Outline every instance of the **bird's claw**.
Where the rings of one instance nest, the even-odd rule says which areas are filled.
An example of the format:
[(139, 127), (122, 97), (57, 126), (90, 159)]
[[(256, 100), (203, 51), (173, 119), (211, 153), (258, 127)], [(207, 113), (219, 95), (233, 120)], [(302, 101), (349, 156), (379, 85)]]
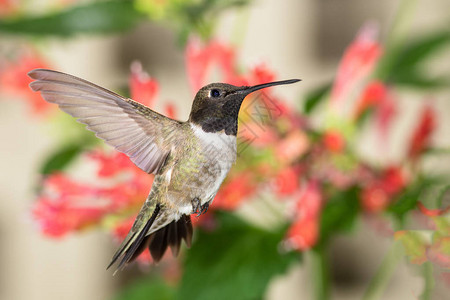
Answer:
[(207, 202), (201, 206), (201, 210), (198, 214), (197, 216), (201, 216), (199, 215), (206, 213), (208, 210), (210, 202)]
[(197, 213), (197, 217), (199, 217), (201, 214), (206, 213), (209, 207), (209, 202), (206, 202), (206, 203), (202, 205), (200, 199), (196, 198), (195, 198), (191, 201), (193, 209), (192, 212), (193, 214)]

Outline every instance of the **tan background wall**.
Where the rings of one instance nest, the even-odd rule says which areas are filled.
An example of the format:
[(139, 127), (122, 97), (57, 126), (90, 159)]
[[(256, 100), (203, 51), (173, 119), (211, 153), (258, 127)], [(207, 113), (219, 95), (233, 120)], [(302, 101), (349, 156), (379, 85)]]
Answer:
[[(104, 270), (115, 248), (107, 234), (95, 232), (72, 236), (58, 241), (45, 239), (36, 231), (28, 215), (28, 210), (33, 200), (33, 185), (37, 180), (37, 169), (41, 160), (52, 147), (52, 141), (47, 128), (34, 119), (24, 119), (26, 106), (12, 101), (1, 101), (0, 106), (0, 243), (0, 299), (46, 299), (109, 299), (121, 281), (120, 276), (113, 277)], [(365, 20), (372, 19), (381, 22), (383, 37), (393, 21), (400, 0), (369, 1), (347, 0), (311, 0), (295, 1), (256, 0), (248, 12), (226, 15), (218, 31), (226, 38), (236, 20), (248, 16), (240, 57), (242, 65), (250, 65), (263, 59), (281, 78), (300, 77), (305, 81), (291, 89), (281, 89), (280, 93), (296, 101), (307, 90), (331, 78), (344, 47), (349, 43)], [(148, 72), (159, 80), (162, 89), (160, 98), (178, 101), (182, 120), (188, 116), (191, 100), (183, 63), (183, 54), (174, 43), (174, 34), (159, 25), (147, 24), (124, 36), (94, 37), (80, 37), (66, 41), (51, 40), (47, 54), (57, 69), (77, 75), (109, 88), (125, 83), (129, 64), (133, 59), (140, 59)], [(335, 295), (340, 299), (359, 299), (367, 281), (382, 258), (388, 242), (366, 227), (358, 233), (356, 238), (343, 237), (336, 242), (333, 259), (341, 271), (334, 276), (343, 280)], [(441, 27), (448, 22), (450, 15), (450, 0), (414, 1), (417, 5), (416, 12), (411, 20), (414, 33)], [(311, 283), (307, 272), (296, 266), (287, 276), (277, 279), (269, 290), (269, 299), (308, 299), (297, 295), (309, 295)], [(410, 272), (406, 266), (401, 266), (389, 287), (388, 299), (414, 299), (421, 289), (421, 280)], [(450, 126), (446, 116), (450, 111), (450, 95), (444, 94), (436, 99), (443, 126), (436, 139), (448, 147)], [(396, 134), (400, 139), (421, 103), (419, 101), (402, 101), (406, 117)], [(449, 60), (440, 60), (437, 68), (449, 70)], [(12, 42), (0, 35), (0, 46)]]

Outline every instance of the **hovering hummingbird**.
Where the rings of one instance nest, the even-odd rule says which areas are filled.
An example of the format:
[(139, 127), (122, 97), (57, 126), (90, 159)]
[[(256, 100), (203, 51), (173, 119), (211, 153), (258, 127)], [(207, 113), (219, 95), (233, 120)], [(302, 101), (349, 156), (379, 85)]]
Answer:
[(30, 85), (32, 91), (39, 91), (46, 101), (58, 104), (61, 109), (75, 118), (107, 143), (119, 151), (124, 153), (142, 170), (155, 175), (151, 190), (131, 229), (115, 254), (107, 268), (111, 267), (120, 258), (117, 270), (132, 261), (148, 247), (154, 261), (159, 261), (169, 245), (174, 255), (178, 254), (182, 240), (190, 247), (193, 232), (190, 214), (200, 215), (206, 212), (236, 158), (236, 137), (238, 126), (238, 115), (242, 102), (248, 94), (267, 87), (298, 82), (298, 79), (272, 82), (253, 86), (235, 86), (223, 83), (213, 83), (205, 86), (198, 91), (194, 99), (189, 119), (184, 122), (177, 121), (162, 115), (135, 101), (117, 94), (87, 81), (65, 73), (43, 69), (34, 69), (27, 74), (34, 80)]

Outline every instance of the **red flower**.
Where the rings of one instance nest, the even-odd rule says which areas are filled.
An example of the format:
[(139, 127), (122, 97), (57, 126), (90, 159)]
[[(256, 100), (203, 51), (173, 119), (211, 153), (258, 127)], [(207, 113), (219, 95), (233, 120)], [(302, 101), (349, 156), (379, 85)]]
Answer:
[(215, 198), (213, 207), (217, 209), (232, 210), (237, 208), (242, 202), (246, 198), (250, 197), (254, 193), (256, 189), (251, 172), (243, 172), (234, 177), (230, 178), (230, 180), (223, 184)]
[(165, 107), (165, 113), (169, 118), (176, 119), (177, 117), (176, 106), (172, 103), (167, 103)]
[(436, 125), (436, 116), (434, 111), (431, 106), (425, 105), (422, 110), (419, 122), (416, 128), (413, 133), (409, 147), (408, 152), (408, 157), (413, 160), (415, 159), (426, 150), (429, 145), (430, 140), (431, 136), (435, 129)]
[(392, 197), (399, 193), (406, 185), (406, 180), (404, 175), (401, 169), (397, 167), (390, 167), (384, 171), (381, 177), (375, 179), (367, 186), (362, 190), (361, 195), (362, 204), (364, 209), (369, 212), (378, 212), (382, 210), (390, 204)]
[(387, 89), (383, 82), (377, 81), (373, 81), (366, 86), (359, 100), (357, 101), (354, 115), (357, 120), (366, 110), (370, 108), (375, 107), (386, 98), (387, 93)]
[(9, 61), (0, 66), (0, 88), (3, 92), (18, 96), (26, 100), (30, 103), (33, 110), (36, 114), (45, 114), (52, 106), (41, 98), (40, 94), (32, 91), (28, 86), (32, 80), (27, 75), (28, 71), (38, 68), (47, 68), (48, 64), (38, 54), (31, 52), (19, 56), (13, 61)]
[(100, 150), (95, 150), (87, 154), (87, 156), (95, 161), (99, 164), (98, 172), (97, 173), (99, 177), (110, 177), (115, 175), (120, 172), (128, 170), (140, 172), (139, 171), (138, 167), (134, 165), (128, 157), (124, 154), (116, 151), (112, 151), (108, 153), (104, 151)]
[(294, 221), (287, 233), (287, 238), (286, 243), (289, 248), (300, 250), (305, 250), (309, 249), (315, 245), (319, 236), (319, 225), (320, 213), (322, 205), (322, 196), (320, 192), (318, 184), (313, 181), (309, 181), (304, 187), (297, 201), (296, 216)]
[(323, 142), (325, 146), (325, 148), (331, 152), (339, 153), (343, 151), (346, 143), (344, 138), (341, 133), (335, 130), (329, 130), (324, 133), (323, 138)]
[(32, 210), (32, 214), (44, 234), (54, 237), (60, 237), (71, 231), (80, 230), (87, 226), (95, 223), (102, 218), (104, 214), (108, 211), (108, 203), (100, 199), (100, 195), (95, 188), (75, 182), (62, 174), (55, 174), (48, 177), (44, 183), (44, 192), (39, 198)]
[(304, 131), (298, 129), (291, 132), (283, 139), (276, 144), (275, 153), (277, 160), (282, 164), (289, 164), (301, 158), (308, 150), (310, 146), (310, 143), (307, 136)]
[(282, 169), (277, 175), (275, 179), (275, 181), (276, 193), (281, 197), (290, 195), (294, 193), (298, 190), (299, 186), (299, 171), (292, 167), (287, 167), (289, 168)]
[(254, 147), (263, 148), (276, 142), (278, 137), (276, 132), (270, 127), (266, 125), (260, 124), (256, 122), (245, 122), (244, 126), (240, 126), (239, 133), (239, 137), (251, 144)]
[(7, 16), (11, 15), (16, 12), (17, 12), (20, 7), (20, 3), (19, 1), (11, 0), (0, 0), (0, 16)]
[(363, 27), (351, 45), (346, 49), (339, 66), (333, 88), (331, 94), (331, 99), (335, 102), (339, 102), (351, 89), (354, 83), (368, 74), (373, 68), (382, 52), (380, 44), (376, 41), (379, 29), (371, 24)]
[(99, 207), (77, 206), (76, 202), (69, 201), (65, 201), (65, 196), (56, 201), (46, 197), (41, 197), (33, 208), (32, 213), (34, 217), (38, 222), (41, 231), (46, 235), (53, 237), (61, 237), (69, 232), (82, 229), (99, 221), (102, 217), (105, 211), (105, 207)]
[(317, 242), (319, 234), (319, 224), (318, 219), (308, 218), (303, 219), (298, 219), (292, 224), (287, 233), (288, 240), (286, 241), (289, 248), (301, 251), (307, 250), (312, 248)]
[(138, 62), (133, 62), (131, 66), (131, 74), (129, 79), (130, 93), (132, 99), (141, 103), (149, 107), (153, 107), (155, 101), (157, 97), (159, 89), (158, 83), (154, 80), (142, 69), (142, 65)]
[(430, 217), (439, 216), (443, 215), (450, 211), (450, 206), (447, 207), (442, 209), (429, 209), (424, 206), (421, 202), (418, 202), (417, 205), (419, 209), (422, 214)]
[[(153, 177), (137, 169), (129, 160), (125, 161), (120, 153), (105, 154), (98, 150), (93, 153), (88, 153), (87, 157), (98, 163), (98, 179), (87, 183), (80, 183), (61, 173), (52, 174), (43, 182), (43, 190), (32, 211), (32, 215), (39, 225), (44, 234), (51, 236), (61, 236), (70, 232), (77, 231), (96, 223), (109, 214), (129, 214), (129, 211), (137, 211), (147, 196)], [(120, 174), (126, 176), (115, 176)], [(100, 178), (107, 181), (102, 182)]]
[(186, 67), (189, 81), (193, 91), (197, 92), (200, 88), (206, 84), (206, 78), (214, 65), (218, 66), (224, 78), (222, 81), (232, 84), (237, 84), (240, 80), (235, 71), (235, 54), (232, 48), (216, 41), (213, 41), (206, 45), (202, 45), (200, 41), (192, 39), (189, 42), (186, 48)]

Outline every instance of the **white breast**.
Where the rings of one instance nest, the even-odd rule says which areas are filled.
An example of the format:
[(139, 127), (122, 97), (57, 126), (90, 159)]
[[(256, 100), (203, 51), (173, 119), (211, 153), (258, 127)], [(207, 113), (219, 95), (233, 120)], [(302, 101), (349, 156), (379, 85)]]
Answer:
[(227, 135), (224, 133), (212, 133), (206, 132), (199, 126), (191, 124), (194, 133), (202, 143), (203, 151), (210, 160), (209, 163), (214, 166), (220, 169), (220, 174), (211, 184), (206, 190), (202, 198), (202, 204), (212, 199), (215, 195), (230, 169), (236, 158), (236, 137), (232, 135)]

